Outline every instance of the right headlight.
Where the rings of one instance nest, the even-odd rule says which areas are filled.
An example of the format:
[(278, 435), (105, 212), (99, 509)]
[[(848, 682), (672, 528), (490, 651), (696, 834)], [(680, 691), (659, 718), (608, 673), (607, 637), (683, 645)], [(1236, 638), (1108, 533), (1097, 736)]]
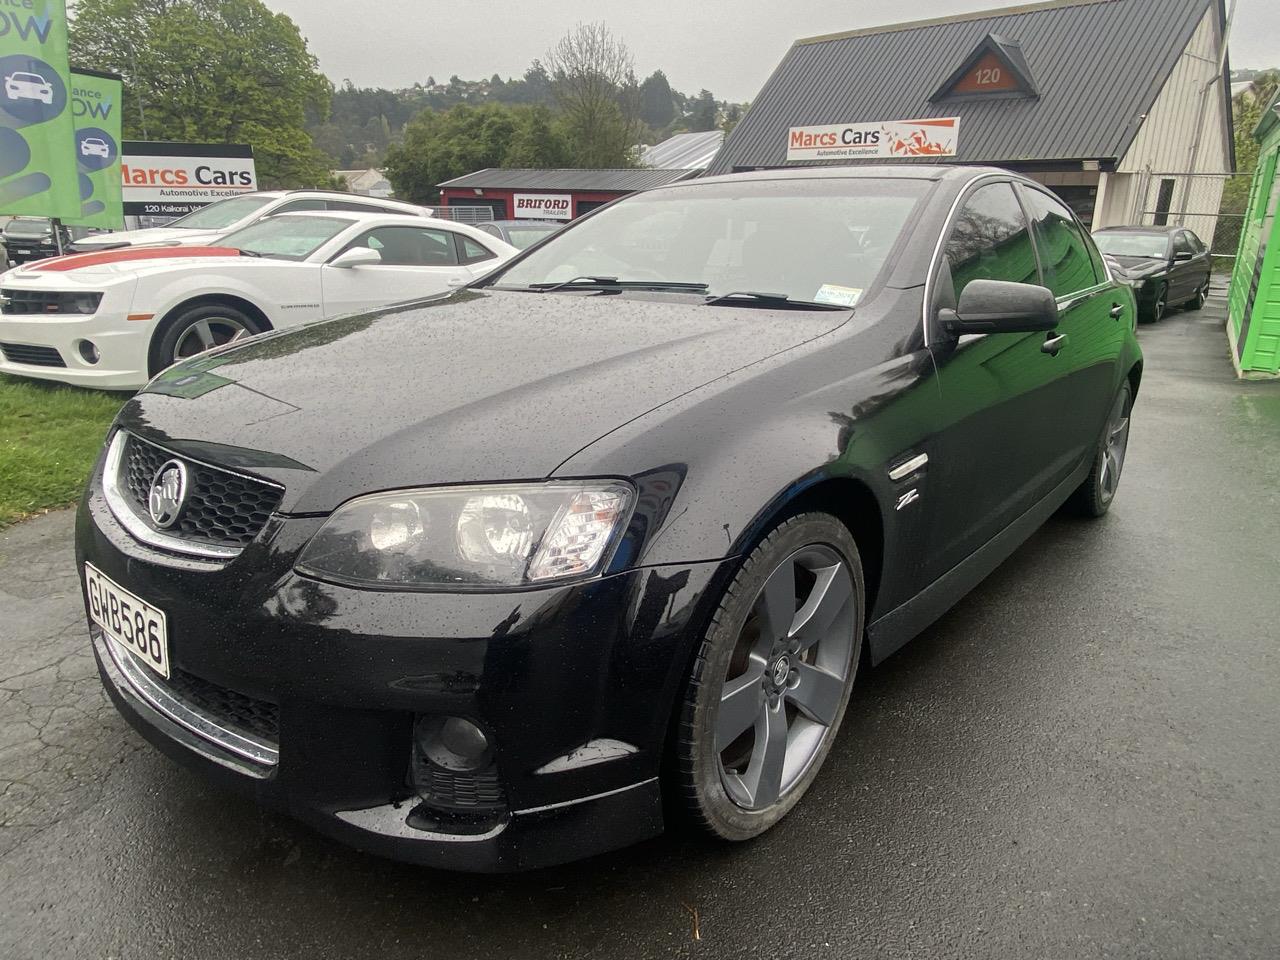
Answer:
[(396, 589), (472, 589), (515, 588), (594, 576), (606, 565), (623, 532), (635, 498), (634, 487), (620, 480), (560, 481), (408, 489), (359, 497), (339, 507), (305, 547), (296, 567), (301, 573), (352, 585)]

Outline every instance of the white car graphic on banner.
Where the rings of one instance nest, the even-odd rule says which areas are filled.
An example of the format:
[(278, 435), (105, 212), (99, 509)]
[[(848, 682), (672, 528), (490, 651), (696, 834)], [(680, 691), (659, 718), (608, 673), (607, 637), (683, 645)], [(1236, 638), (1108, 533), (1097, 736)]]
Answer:
[(351, 212), (280, 213), (219, 239), (216, 246), (137, 246), (48, 259), (10, 270), (0, 278), (0, 372), (107, 389), (138, 389), (166, 366), (211, 348), (258, 333), (442, 293), (479, 277), (517, 253), (516, 248), (471, 226), (416, 216)]
[(103, 139), (90, 137), (83, 140), (80, 146), (80, 151), (82, 156), (98, 156), (104, 158), (110, 158), (110, 147)]
[(26, 99), (39, 101), (47, 105), (51, 105), (54, 97), (53, 86), (42, 76), (38, 74), (25, 72), (15, 72), (5, 77), (4, 84), (5, 92), (8, 99), (15, 101)]

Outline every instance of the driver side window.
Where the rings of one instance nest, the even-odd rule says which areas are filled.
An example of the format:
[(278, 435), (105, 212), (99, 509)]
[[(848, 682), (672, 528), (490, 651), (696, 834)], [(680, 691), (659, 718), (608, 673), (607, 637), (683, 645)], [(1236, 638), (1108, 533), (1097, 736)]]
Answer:
[(979, 187), (965, 201), (955, 216), (945, 250), (945, 264), (950, 275), (954, 300), (956, 304), (965, 287), (974, 280), (987, 279), (1035, 284), (1039, 282), (1038, 266), (1025, 215), (1011, 184), (1003, 181)]
[(372, 229), (350, 245), (354, 247), (368, 247), (379, 252), (383, 265), (404, 266), (456, 266), (459, 260), (449, 231), (402, 226), (390, 226)]

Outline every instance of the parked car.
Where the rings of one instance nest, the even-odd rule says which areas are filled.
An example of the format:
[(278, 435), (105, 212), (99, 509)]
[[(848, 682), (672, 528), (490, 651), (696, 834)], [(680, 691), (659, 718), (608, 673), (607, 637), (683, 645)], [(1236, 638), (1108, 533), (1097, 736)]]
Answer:
[(378, 199), (332, 191), (289, 190), (251, 192), (213, 202), (163, 226), (98, 234), (75, 241), (69, 252), (89, 252), (127, 246), (159, 243), (193, 245), (209, 243), (267, 217), (278, 214), (305, 211), (367, 212), (431, 217), (430, 208), (388, 199)]
[(16, 216), (8, 220), (0, 230), (0, 236), (3, 240), (7, 258), (6, 262), (15, 265), (54, 256), (58, 253), (54, 232), (54, 225), (51, 219), (42, 217)]
[(912, 166), (795, 169), (702, 179), (637, 194), (579, 221), (454, 295), (338, 319), (233, 345), (172, 368), (122, 408), (80, 507), (76, 543), (94, 649), (107, 690), (124, 716), (165, 752), (365, 850), (447, 868), (508, 871), (583, 857), (655, 835), (675, 815), (724, 840), (748, 840), (780, 821), (820, 774), (862, 665), (881, 662), (962, 597), (1066, 502), (1089, 518), (1106, 514), (1118, 489), (1141, 368), (1131, 289), (1110, 279), (1091, 239), (1066, 206), (1034, 182), (991, 168)]
[(1194, 232), (1182, 227), (1126, 226), (1102, 229), (1094, 233), (1094, 239), (1118, 277), (1133, 286), (1138, 300), (1141, 319), (1154, 322), (1162, 319), (1170, 306), (1182, 305), (1191, 310), (1199, 310), (1207, 300), (1212, 270), (1210, 252)]
[(476, 278), (516, 253), (513, 247), (465, 225), (387, 213), (280, 213), (220, 239), (217, 246), (149, 246), (62, 257), (7, 272), (0, 280), (0, 372), (107, 389), (136, 389), (168, 365), (218, 345), (270, 330), (412, 298), (437, 294)]
[(552, 221), (528, 220), (498, 220), (474, 224), (480, 229), (522, 250), (562, 229), (564, 223)]

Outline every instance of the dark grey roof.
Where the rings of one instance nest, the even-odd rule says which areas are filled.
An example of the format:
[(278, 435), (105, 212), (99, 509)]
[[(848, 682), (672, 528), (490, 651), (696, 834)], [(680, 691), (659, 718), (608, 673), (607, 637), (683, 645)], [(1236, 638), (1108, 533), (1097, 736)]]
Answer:
[[(1213, 5), (1223, 17), (1222, 0), (1055, 0), (1006, 9), (801, 40), (792, 46), (708, 169), (709, 174), (786, 163), (787, 131), (793, 126), (960, 116), (957, 162), (1002, 162), (1122, 158), (1206, 11)], [(1005, 44), (1018, 44), (1039, 95), (1035, 97), (947, 98), (929, 102), (947, 79), (993, 33)]]
[(694, 175), (698, 171), (683, 169), (523, 169), (487, 168), (438, 184), (442, 188), (478, 188), (626, 192), (632, 192), (666, 185)]
[(643, 153), (641, 161), (645, 166), (668, 169), (705, 169), (718, 151), (724, 140), (723, 130), (679, 134), (646, 149)]

